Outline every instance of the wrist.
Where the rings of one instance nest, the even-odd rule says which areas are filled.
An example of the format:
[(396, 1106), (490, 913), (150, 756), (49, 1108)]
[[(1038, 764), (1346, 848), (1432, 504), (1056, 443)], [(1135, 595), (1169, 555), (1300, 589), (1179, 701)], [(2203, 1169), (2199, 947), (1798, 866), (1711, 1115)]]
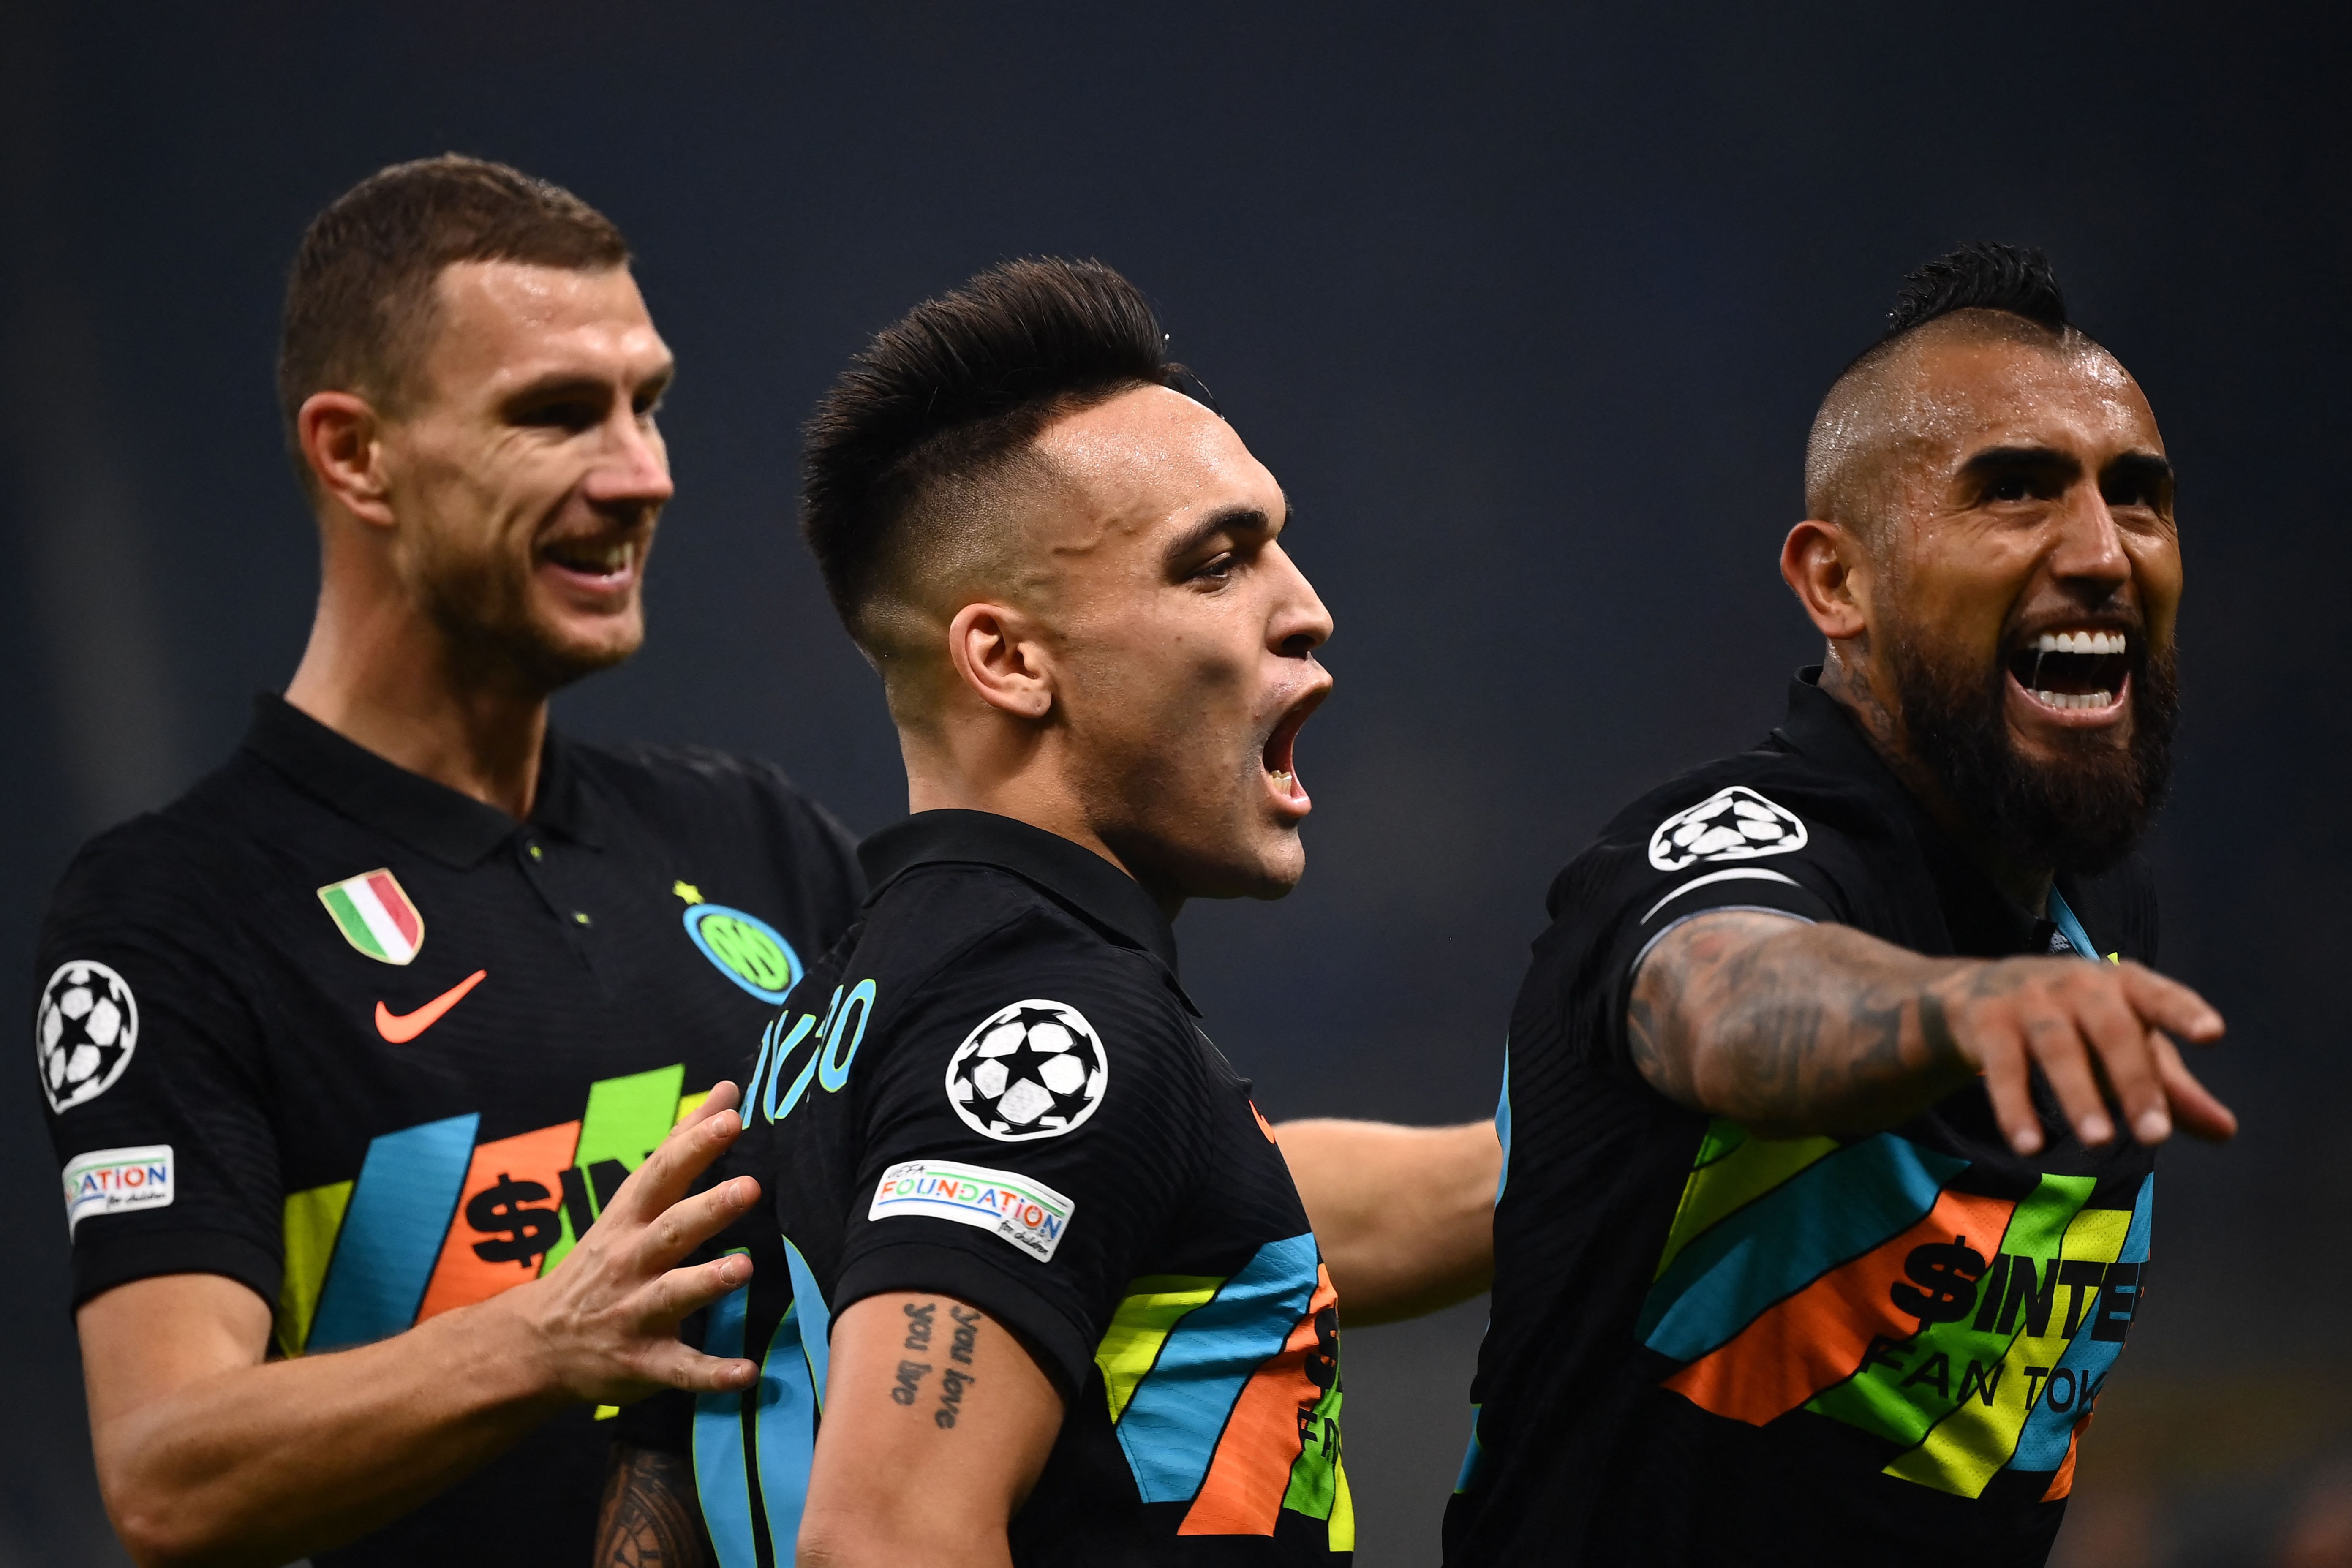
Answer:
[(460, 1320), (474, 1352), (470, 1374), (484, 1377), (504, 1401), (546, 1406), (550, 1411), (584, 1399), (572, 1386), (547, 1312), (554, 1293), (545, 1279), (512, 1288), (488, 1300), (447, 1314), (447, 1320)]

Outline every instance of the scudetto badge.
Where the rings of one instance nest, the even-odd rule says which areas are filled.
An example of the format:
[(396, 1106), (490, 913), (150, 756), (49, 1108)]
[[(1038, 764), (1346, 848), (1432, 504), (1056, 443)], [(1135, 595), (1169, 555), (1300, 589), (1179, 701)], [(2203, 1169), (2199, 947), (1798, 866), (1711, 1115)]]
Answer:
[(130, 985), (119, 973), (105, 963), (87, 960), (64, 963), (49, 976), (36, 1011), (37, 1059), (41, 1084), (53, 1111), (61, 1112), (100, 1096), (119, 1079), (135, 1051), (139, 1031), (139, 1010)]
[(993, 1140), (1017, 1142), (1057, 1136), (1075, 1129), (1095, 1113), (1108, 1087), (1108, 1058), (1101, 1041), (1084, 1016), (1069, 1005), (1047, 999), (1028, 999), (1001, 1007), (974, 1028), (951, 1058), (946, 1075), (947, 1095), (958, 1116), (971, 1128)]
[(1659, 870), (1675, 870), (1696, 862), (1740, 860), (1801, 850), (1808, 841), (1808, 832), (1801, 818), (1749, 788), (1734, 784), (1666, 818), (1653, 834), (1648, 846), (1648, 861)]

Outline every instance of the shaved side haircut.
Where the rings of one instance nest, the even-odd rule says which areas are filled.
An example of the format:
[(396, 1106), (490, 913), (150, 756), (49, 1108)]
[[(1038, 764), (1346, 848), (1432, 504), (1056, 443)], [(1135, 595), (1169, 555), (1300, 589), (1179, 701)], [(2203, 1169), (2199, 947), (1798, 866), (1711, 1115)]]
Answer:
[(1147, 299), (1121, 275), (1097, 261), (1044, 258), (1006, 262), (980, 274), (958, 289), (920, 304), (871, 340), (822, 399), (806, 429), (802, 525), (835, 609), (859, 647), (885, 676), (895, 712), (901, 709), (896, 675), (927, 637), (948, 595), (971, 588), (1016, 589), (1020, 501), (1055, 479), (1033, 444), (1051, 422), (1141, 385), (1185, 388), (1189, 374), (1166, 358), (1167, 335)]
[(2053, 353), (2105, 352), (2069, 321), (2063, 290), (2049, 262), (2039, 249), (1979, 240), (1927, 263), (1906, 275), (1883, 335), (1852, 362), (1832, 384), (1811, 426), (1806, 455), (1805, 500), (1808, 515), (1848, 528), (1875, 541), (1884, 514), (1886, 471), (1909, 432), (1916, 388), (1911, 374), (1917, 350), (1928, 339), (1948, 335), (1968, 341), (2010, 341), (2042, 347)]
[(291, 268), (285, 299), (278, 370), (278, 392), (289, 455), (307, 492), (315, 481), (300, 454), (296, 421), (304, 401), (320, 391), (351, 392), (396, 418), (415, 396), (416, 373), (437, 327), (439, 276), (447, 267), (468, 261), (508, 261), (590, 272), (624, 267), (631, 257), (621, 233), (607, 218), (570, 192), (499, 163), (452, 153), (386, 167), (362, 181), (320, 213), (306, 231)]

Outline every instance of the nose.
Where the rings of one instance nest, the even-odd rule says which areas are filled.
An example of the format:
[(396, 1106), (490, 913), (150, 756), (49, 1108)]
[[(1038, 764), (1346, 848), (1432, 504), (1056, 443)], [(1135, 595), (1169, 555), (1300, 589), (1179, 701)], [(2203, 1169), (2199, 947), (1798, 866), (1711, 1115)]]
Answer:
[(641, 415), (626, 399), (621, 399), (606, 422), (604, 447), (586, 481), (585, 493), (590, 502), (601, 505), (657, 507), (666, 503), (675, 492), (667, 461), (666, 445), (651, 417)]
[(1328, 640), (1334, 630), (1334, 620), (1313, 587), (1296, 564), (1278, 545), (1274, 548), (1280, 570), (1286, 576), (1269, 628), (1269, 642), (1276, 651), (1288, 657), (1305, 658)]
[(2074, 487), (2062, 517), (2058, 541), (2050, 559), (2051, 573), (2062, 583), (2070, 584), (2092, 599), (2106, 599), (2131, 579), (2132, 568), (2120, 529), (2096, 484), (2085, 483)]

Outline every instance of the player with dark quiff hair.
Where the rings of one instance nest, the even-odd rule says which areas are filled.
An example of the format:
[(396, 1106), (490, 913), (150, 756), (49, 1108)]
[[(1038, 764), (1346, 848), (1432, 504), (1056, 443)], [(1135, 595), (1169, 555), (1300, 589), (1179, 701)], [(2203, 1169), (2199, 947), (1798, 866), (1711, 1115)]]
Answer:
[(1100, 263), (1038, 258), (997, 266), (881, 331), (836, 382), (809, 427), (803, 528), (846, 627), (881, 672), (906, 764), (911, 816), (860, 846), (874, 892), (857, 923), (789, 997), (746, 1081), (747, 1135), (726, 1168), (757, 1176), (771, 1203), (731, 1234), (757, 1260), (751, 1286), (710, 1310), (706, 1350), (761, 1358), (758, 1392), (649, 1401), (628, 1417), (597, 1562), (761, 1567), (1344, 1562), (1356, 1537), (1340, 1440), (1340, 1313), (1372, 1322), (1468, 1296), (1484, 1286), (1496, 1147), (1492, 1129), (1266, 1122), (1183, 991), (1172, 921), (1188, 899), (1283, 896), (1304, 872), (1297, 737), (1331, 685), (1316, 657), (1333, 623), (1287, 552), (1290, 505), (1279, 485), (1166, 355), (1167, 336), (1139, 289)]
[(1786, 720), (1756, 747), (1667, 782), (1618, 816), (1560, 876), (1510, 1026), (1492, 1317), (1474, 1389), (1474, 1433), (1444, 1530), (1450, 1565), (1878, 1563), (2023, 1568), (2044, 1562), (2063, 1516), (2081, 1441), (2148, 1287), (2158, 1146), (2177, 1131), (2223, 1140), (2236, 1121), (2188, 1071), (2175, 1041), (2214, 1042), (2223, 1022), (2195, 993), (2155, 972), (2158, 906), (2148, 868), (2132, 853), (2164, 791), (2174, 719), (2176, 621), (2183, 584), (2172, 468), (2144, 393), (2111, 353), (2070, 322), (2054, 275), (2038, 251), (1980, 243), (1931, 262), (1907, 278), (1888, 330), (1829, 390), (1806, 452), (1806, 519), (1783, 542), (1780, 567), (1827, 647), (1790, 685)]
[(319, 527), (321, 582), (310, 642), (283, 697), (264, 694), (237, 752), (178, 801), (93, 839), (57, 889), (42, 937), (37, 1043), (72, 1238), (73, 1287), (99, 1478), (112, 1522), (139, 1563), (569, 1565), (588, 1555), (614, 1406), (656, 1389), (736, 1390), (755, 1369), (679, 1343), (679, 1321), (741, 1282), (741, 1259), (684, 1260), (756, 1197), (749, 1181), (688, 1190), (740, 1129), (732, 1070), (805, 966), (845, 929), (862, 890), (845, 834), (770, 766), (709, 752), (584, 745), (550, 728), (550, 694), (630, 656), (643, 640), (642, 576), (671, 479), (656, 408), (674, 373), (613, 224), (572, 194), (499, 164), (454, 155), (387, 167), (335, 200), (305, 234), (288, 284), (278, 379), (290, 449)]

